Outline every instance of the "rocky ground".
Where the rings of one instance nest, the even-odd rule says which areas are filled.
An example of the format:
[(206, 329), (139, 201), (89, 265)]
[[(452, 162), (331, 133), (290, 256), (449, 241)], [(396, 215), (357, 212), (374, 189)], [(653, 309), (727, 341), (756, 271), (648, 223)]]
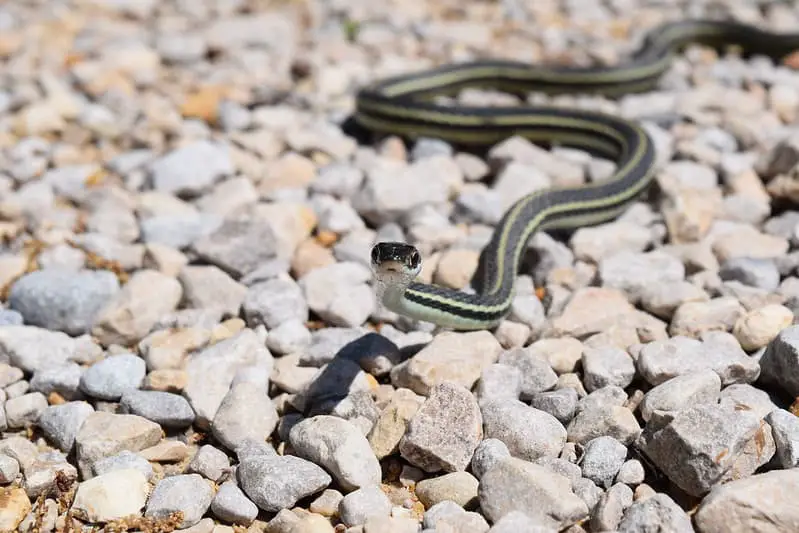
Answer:
[[(799, 9), (783, 2), (614, 0), (504, 0), (495, 2), (320, 0), (29, 0), (0, 7), (0, 531), (214, 531), (432, 533), (799, 531), (799, 477), (799, 327), (792, 325), (799, 310), (799, 60), (742, 59), (693, 46), (680, 56), (655, 92), (618, 98), (531, 95), (529, 101), (601, 109), (642, 121), (658, 145), (658, 184), (616, 221), (561, 237), (541, 233), (532, 240), (511, 315), (494, 332), (443, 333), (379, 309), (370, 284), (369, 249), (376, 240), (407, 240), (423, 250), (425, 280), (456, 288), (467, 285), (482, 247), (503, 210), (520, 195), (553, 185), (602, 180), (615, 166), (576, 150), (539, 148), (519, 138), (508, 139), (479, 156), (431, 138), (406, 145), (394, 137), (361, 145), (341, 130), (357, 88), (373, 79), (451, 61), (490, 56), (568, 64), (615, 63), (635, 48), (645, 30), (668, 18), (724, 14), (779, 31), (799, 28)], [(470, 90), (456, 97), (464, 103), (520, 103), (506, 95)]]

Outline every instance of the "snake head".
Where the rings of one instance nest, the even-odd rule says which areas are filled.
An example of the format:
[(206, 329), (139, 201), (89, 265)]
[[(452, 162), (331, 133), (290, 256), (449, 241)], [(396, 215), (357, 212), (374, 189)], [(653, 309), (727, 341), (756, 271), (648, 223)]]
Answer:
[(376, 274), (381, 275), (411, 279), (415, 278), (421, 272), (421, 255), (416, 247), (405, 243), (395, 242), (379, 242), (372, 247), (371, 254), (371, 265)]

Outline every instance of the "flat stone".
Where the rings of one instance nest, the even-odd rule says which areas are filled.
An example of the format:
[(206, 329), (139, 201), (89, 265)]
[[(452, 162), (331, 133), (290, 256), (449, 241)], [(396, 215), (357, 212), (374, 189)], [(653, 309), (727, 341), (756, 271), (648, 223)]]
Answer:
[(717, 373), (710, 369), (704, 369), (671, 378), (655, 386), (646, 393), (640, 405), (641, 416), (645, 422), (649, 421), (655, 413), (677, 412), (688, 407), (703, 404), (712, 404), (718, 401), (721, 388), (721, 379)]
[(115, 355), (111, 355), (88, 368), (81, 376), (80, 385), (81, 390), (92, 397), (104, 400), (114, 401), (118, 400), (127, 392), (136, 390), (142, 385), (146, 372), (146, 365), (143, 359), (131, 353), (122, 353)]
[[(703, 500), (694, 517), (697, 530), (703, 533), (742, 533), (750, 530), (752, 524), (762, 522), (764, 531), (791, 531), (799, 526), (799, 513), (794, 503), (793, 497), (799, 489), (799, 470), (795, 469), (778, 470), (757, 474), (747, 478), (734, 480), (714, 488)], [(769, 518), (763, 523), (764, 516)]]
[(364, 524), (371, 516), (389, 516), (392, 506), (391, 502), (384, 492), (376, 485), (368, 485), (360, 488), (344, 496), (339, 505), (339, 512), (342, 522), (348, 526), (355, 526)]
[(717, 373), (721, 379), (722, 385), (729, 385), (735, 383), (751, 383), (757, 379), (761, 372), (762, 360), (760, 366), (742, 350), (737, 340), (729, 333), (717, 331), (707, 333), (702, 337), (702, 341), (684, 336), (677, 336), (667, 340), (660, 340), (649, 343), (642, 348), (636, 363), (637, 368), (644, 379), (654, 386), (674, 377), (710, 369)]
[(243, 491), (261, 510), (274, 513), (291, 507), (299, 500), (312, 495), (327, 487), (333, 479), (320, 467), (311, 462), (295, 456), (253, 455), (242, 459), (236, 471), (238, 480)]
[(195, 417), (194, 412), (186, 399), (179, 395), (167, 392), (144, 390), (134, 390), (124, 393), (119, 404), (123, 412), (138, 415), (157, 423), (166, 428), (184, 428), (192, 424)]
[(427, 509), (442, 501), (452, 501), (464, 508), (472, 508), (477, 505), (478, 487), (479, 482), (475, 477), (467, 472), (455, 472), (432, 478), (423, 480), (416, 484), (415, 494)]
[(588, 509), (585, 503), (572, 492), (571, 483), (569, 479), (546, 468), (517, 458), (509, 458), (501, 461), (483, 475), (479, 488), (480, 507), (490, 521), (495, 522), (505, 515), (513, 511), (520, 511), (528, 514), (535, 523), (554, 529), (561, 530), (572, 525), (588, 516)]
[(470, 388), (476, 383), (484, 369), (491, 364), (496, 363), (502, 349), (498, 341), (487, 331), (460, 333), (447, 332), (436, 336), (430, 343), (408, 360), (394, 367), (391, 371), (391, 379), (394, 386), (408, 388), (421, 395), (428, 395), (432, 388), (443, 381), (449, 381)]
[(150, 491), (150, 487), (144, 475), (136, 469), (124, 469), (112, 471), (82, 482), (78, 487), (71, 508), (75, 516), (84, 520), (103, 523), (132, 516), (141, 516), (141, 512), (145, 505)]

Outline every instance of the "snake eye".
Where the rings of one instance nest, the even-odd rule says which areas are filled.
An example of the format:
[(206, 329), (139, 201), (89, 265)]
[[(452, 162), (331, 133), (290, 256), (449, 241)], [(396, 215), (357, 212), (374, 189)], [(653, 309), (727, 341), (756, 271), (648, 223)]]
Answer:
[(371, 253), (371, 260), (374, 264), (375, 263), (379, 262), (380, 258), (380, 253), (379, 248), (376, 246), (372, 248)]
[(413, 268), (417, 268), (420, 263), (421, 259), (420, 255), (418, 251), (414, 251), (411, 256), (410, 261), (412, 269)]

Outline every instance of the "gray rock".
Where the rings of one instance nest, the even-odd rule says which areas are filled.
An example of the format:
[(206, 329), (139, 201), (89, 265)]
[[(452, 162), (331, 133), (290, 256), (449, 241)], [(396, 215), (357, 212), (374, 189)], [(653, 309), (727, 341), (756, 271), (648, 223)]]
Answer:
[(228, 392), (236, 374), (240, 369), (255, 366), (265, 366), (271, 369), (273, 358), (256, 332), (250, 329), (244, 329), (234, 336), (216, 343), (192, 355), (186, 365), (187, 381), (184, 393), (196, 414), (196, 423), (203, 427), (209, 427), (218, 409)]
[(183, 301), (186, 307), (201, 309), (219, 309), (223, 315), (238, 316), (242, 304), (247, 293), (247, 288), (242, 284), (234, 280), (224, 271), (214, 265), (189, 265), (182, 269), (178, 278), (183, 288)]
[(720, 394), (719, 404), (724, 405), (729, 405), (739, 410), (744, 409), (748, 410), (754, 414), (759, 418), (763, 418), (778, 407), (772, 401), (768, 393), (749, 384), (733, 384), (723, 389)]
[(799, 324), (783, 329), (767, 346), (759, 362), (763, 381), (777, 386), (792, 397), (799, 397)]
[(258, 508), (233, 481), (227, 481), (222, 484), (213, 499), (210, 508), (212, 513), (219, 519), (229, 523), (248, 526), (254, 521), (258, 514)]
[(602, 436), (610, 436), (627, 445), (633, 442), (641, 432), (641, 428), (633, 413), (627, 407), (615, 405), (603, 405), (583, 409), (574, 417), (567, 427), (568, 441), (583, 444), (595, 438)]
[(632, 303), (639, 303), (648, 288), (655, 284), (678, 282), (685, 278), (685, 269), (683, 264), (679, 259), (660, 250), (649, 252), (622, 251), (602, 259), (599, 265), (599, 275), (603, 286), (620, 290), (624, 292)]
[(776, 290), (780, 282), (780, 275), (777, 267), (774, 261), (770, 259), (740, 257), (736, 257), (728, 260), (723, 263), (719, 272), (720, 278), (725, 281), (738, 281), (748, 286), (755, 287), (771, 291)]
[(369, 434), (381, 413), (377, 406), (372, 394), (370, 391), (357, 391), (340, 400), (334, 400), (327, 402), (318, 403), (308, 412), (308, 416), (315, 416), (321, 414), (330, 414), (348, 421), (357, 427), (365, 435)]
[(37, 424), (47, 438), (65, 453), (70, 453), (73, 447), (80, 428), (88, 417), (94, 412), (94, 408), (88, 403), (83, 401), (75, 401), (57, 405), (48, 406), (40, 415)]
[(331, 473), (344, 490), (350, 491), (367, 486), (376, 485), (380, 482), (382, 473), (380, 465), (365, 436), (355, 425), (337, 417), (326, 415), (320, 415), (300, 421), (290, 430), (290, 441), (293, 448), (298, 455), (322, 466)]
[(183, 250), (198, 240), (206, 237), (218, 229), (224, 220), (221, 216), (210, 213), (190, 213), (165, 214), (146, 217), (140, 223), (141, 239), (142, 243), (155, 243), (165, 245), (178, 250)]
[(625, 445), (611, 437), (604, 436), (593, 439), (586, 444), (581, 464), (583, 477), (587, 478), (595, 482), (599, 487), (609, 488), (624, 462), (627, 455), (627, 449)]
[(149, 461), (140, 454), (124, 450), (116, 454), (96, 461), (92, 466), (93, 473), (98, 476), (113, 471), (131, 469), (137, 470), (142, 473), (147, 480), (152, 479), (154, 472), (153, 468)]
[(635, 375), (635, 365), (633, 359), (623, 350), (616, 347), (609, 346), (596, 348), (586, 348), (583, 352), (582, 361), (585, 387), (590, 392), (609, 385), (613, 385), (623, 388), (628, 386), (632, 381)]
[(292, 507), (297, 501), (316, 493), (327, 487), (332, 481), (331, 477), (321, 468), (313, 463), (294, 456), (253, 455), (243, 458), (236, 470), (238, 480), (243, 491), (260, 509), (269, 512), (275, 512)]
[(498, 520), (488, 531), (491, 533), (551, 533), (552, 529), (546, 526), (532, 523), (530, 516), (521, 511), (511, 511)]
[(8, 399), (5, 403), (5, 414), (8, 428), (17, 429), (28, 427), (36, 424), (42, 413), (48, 406), (47, 398), (42, 393), (36, 392), (32, 392)]
[(55, 392), (68, 400), (76, 399), (80, 395), (79, 388), (81, 378), (84, 371), (82, 367), (77, 364), (72, 362), (47, 368), (41, 368), (34, 373), (30, 383), (31, 390), (39, 392), (46, 395)]
[(562, 424), (553, 416), (545, 412), (528, 406), (518, 400), (494, 400), (482, 402), (481, 407), (484, 429), (486, 437), (499, 439), (506, 444), (512, 456), (532, 461), (544, 456), (557, 457), (566, 441), (567, 433)]
[(209, 444), (205, 444), (199, 448), (187, 467), (187, 471), (200, 474), (212, 481), (217, 481), (230, 469), (230, 461), (228, 457), (224, 452)]
[(245, 382), (233, 384), (220, 405), (213, 419), (212, 428), (213, 434), (217, 440), (229, 449), (234, 450), (243, 442), (247, 440), (266, 440), (276, 427), (278, 420), (278, 413), (267, 393), (266, 385)]
[(234, 173), (235, 169), (233, 162), (226, 149), (219, 145), (205, 140), (201, 140), (178, 148), (151, 163), (150, 167), (154, 189), (160, 191), (186, 197), (196, 196), (209, 187), (220, 178)]
[(127, 392), (138, 389), (141, 385), (146, 374), (146, 364), (144, 360), (132, 353), (120, 353), (122, 354), (111, 355), (86, 369), (80, 380), (80, 389), (85, 393), (95, 398), (112, 401), (118, 400)]
[(623, 463), (616, 477), (617, 482), (633, 486), (643, 483), (645, 476), (645, 471), (642, 463), (636, 459), (630, 459)]
[(0, 309), (0, 326), (22, 325), (24, 321), (22, 314), (17, 311), (9, 309)]
[(557, 376), (545, 358), (532, 350), (517, 348), (501, 353), (498, 360), (499, 363), (515, 367), (521, 372), (521, 400), (529, 401), (535, 394), (552, 389), (557, 384)]
[(359, 361), (358, 357), (353, 357), (360, 354), (364, 346), (360, 343), (365, 343), (364, 338), (370, 331), (364, 328), (351, 328), (329, 327), (313, 331), (311, 345), (308, 350), (300, 355), (300, 364), (304, 366), (311, 366), (320, 367), (329, 363), (346, 347), (351, 350), (350, 354), (346, 359), (357, 362)]
[(609, 488), (600, 498), (597, 504), (593, 509), (590, 524), (592, 530), (599, 531), (614, 531), (617, 527), (621, 520), (624, 512), (633, 502), (633, 492), (631, 488), (624, 484), (618, 483)]
[(366, 372), (378, 377), (388, 374), (395, 365), (401, 362), (403, 357), (397, 344), (385, 336), (372, 332), (366, 333), (341, 346), (335, 357), (351, 360), (358, 363)]
[(291, 279), (277, 278), (253, 284), (249, 287), (242, 302), (242, 308), (245, 319), (252, 328), (262, 323), (271, 331), (286, 322), (293, 321), (307, 322), (309, 315), (309, 309), (299, 285)]
[(157, 423), (166, 428), (185, 428), (193, 423), (195, 416), (194, 412), (186, 399), (177, 394), (167, 392), (147, 390), (129, 390), (122, 395), (120, 403), (121, 412), (135, 414)]
[(562, 475), (570, 480), (574, 485), (582, 476), (582, 472), (580, 466), (564, 458), (549, 457), (545, 456), (536, 460), (534, 463), (541, 466), (548, 468), (554, 472)]
[(645, 422), (650, 420), (656, 412), (675, 412), (687, 407), (702, 404), (712, 404), (718, 401), (721, 388), (721, 379), (717, 373), (709, 368), (692, 373), (676, 376), (655, 386), (647, 392), (639, 406), (642, 418)]
[(511, 457), (510, 451), (503, 441), (495, 438), (487, 438), (481, 441), (475, 450), (471, 462), (471, 469), (473, 474), (479, 479), (489, 470), (501, 460), (507, 457)]
[(102, 351), (88, 336), (73, 338), (61, 332), (51, 331), (33, 326), (6, 326), (0, 329), (0, 351), (5, 354), (10, 364), (27, 372), (33, 373), (41, 368), (45, 368), (62, 365), (69, 361), (82, 362), (88, 362), (98, 358)]
[(488, 366), (482, 373), (477, 385), (477, 396), (480, 401), (505, 399), (508, 400), (518, 400), (521, 390), (521, 382), (522, 378), (521, 373), (518, 368), (505, 364), (498, 363)]
[(770, 412), (765, 418), (766, 422), (771, 426), (776, 448), (776, 455), (780, 465), (786, 469), (793, 468), (799, 466), (799, 417), (788, 411), (778, 408)]
[(57, 269), (46, 269), (25, 274), (12, 285), (8, 298), (10, 308), (20, 313), (27, 324), (64, 332), (73, 336), (84, 334), (90, 331), (99, 312), (119, 290), (119, 283), (115, 275), (109, 271), (82, 271), (76, 272)]
[(84, 479), (91, 477), (93, 464), (102, 459), (116, 454), (124, 450), (136, 452), (150, 447), (160, 442), (162, 434), (160, 426), (137, 415), (119, 414), (97, 411), (89, 415), (81, 426), (75, 439), (76, 453), (81, 474)]
[(536, 465), (517, 458), (508, 458), (499, 462), (482, 477), (479, 488), (479, 496), (480, 506), (486, 517), (493, 522), (512, 511), (520, 511), (529, 515), (534, 523), (554, 529), (561, 530), (587, 517), (588, 509), (585, 503), (572, 492), (571, 483), (569, 479), (542, 466)]
[(691, 519), (684, 510), (680, 507), (667, 495), (663, 493), (659, 493), (650, 497), (637, 500), (628, 507), (617, 527), (618, 533), (637, 533), (643, 531), (666, 531), (676, 533), (694, 533)]
[(234, 278), (238, 279), (252, 272), (264, 262), (276, 258), (278, 243), (277, 238), (268, 220), (245, 217), (236, 218), (226, 218), (220, 226), (207, 235), (194, 242), (191, 248), (201, 259), (219, 267)]
[(371, 485), (362, 487), (344, 496), (339, 505), (338, 511), (343, 523), (348, 526), (355, 526), (364, 524), (371, 516), (388, 516), (391, 511), (392, 504), (388, 497), (377, 485)]
[(12, 483), (20, 473), (20, 466), (18, 461), (14, 458), (4, 454), (0, 454), (0, 485), (6, 485)]
[(469, 390), (461, 385), (445, 381), (433, 387), (429, 395), (409, 423), (408, 428), (399, 445), (400, 454), (409, 462), (427, 472), (435, 472), (441, 470), (448, 472), (465, 470), (471, 459), (475, 449), (483, 436), (482, 423), (482, 415), (475, 399)]
[(607, 386), (597, 389), (580, 399), (577, 403), (575, 410), (578, 414), (585, 410), (600, 407), (605, 407), (620, 406), (624, 405), (628, 398), (627, 394), (624, 389), (616, 385), (607, 385)]
[(543, 392), (535, 395), (531, 400), (530, 405), (534, 408), (547, 413), (555, 417), (560, 423), (564, 425), (568, 424), (575, 414), (578, 398), (578, 393), (573, 387), (566, 387), (553, 391)]
[(198, 523), (209, 508), (214, 496), (214, 491), (210, 484), (198, 474), (181, 474), (161, 479), (155, 486), (150, 496), (146, 507), (145, 516), (151, 518), (165, 518), (175, 512), (183, 512), (183, 519), (178, 527), (183, 528), (192, 526)]
[(586, 505), (590, 512), (594, 510), (605, 492), (592, 481), (586, 478), (581, 478), (573, 482), (573, 491)]
[(693, 374), (706, 369), (711, 369), (718, 374), (724, 386), (736, 383), (750, 383), (756, 380), (760, 374), (761, 369), (757, 362), (743, 351), (735, 337), (726, 332), (714, 331), (705, 333), (702, 341), (679, 335), (666, 340), (656, 340), (645, 345), (641, 351), (636, 365), (643, 378), (653, 385), (657, 385), (673, 377), (686, 374)]
[(707, 404), (687, 408), (661, 420), (651, 420), (641, 435), (638, 445), (669, 479), (686, 492), (696, 496), (704, 495), (720, 482), (749, 475), (757, 468), (768, 462), (776, 452), (770, 426), (762, 424), (758, 415), (726, 405)]

